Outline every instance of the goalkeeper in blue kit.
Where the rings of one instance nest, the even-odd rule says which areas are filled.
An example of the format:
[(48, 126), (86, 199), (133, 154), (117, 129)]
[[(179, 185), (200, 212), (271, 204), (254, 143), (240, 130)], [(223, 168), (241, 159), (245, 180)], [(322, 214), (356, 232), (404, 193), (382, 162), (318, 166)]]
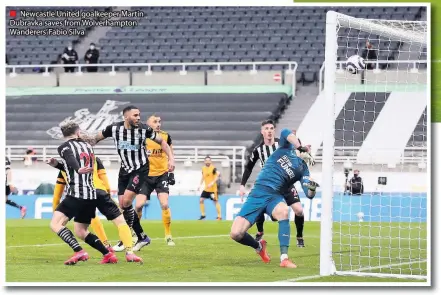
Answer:
[(294, 268), (298, 267), (288, 258), (288, 249), (290, 241), (290, 237), (289, 208), (285, 202), (283, 195), (295, 182), (300, 181), (305, 195), (309, 198), (314, 198), (316, 189), (319, 185), (311, 179), (308, 167), (304, 160), (297, 156), (294, 147), (302, 152), (307, 152), (306, 148), (302, 147), (296, 136), (289, 129), (283, 129), (280, 136), (279, 147), (268, 159), (258, 176), (254, 186), (242, 208), (233, 223), (230, 234), (232, 239), (241, 244), (254, 248), (265, 263), (270, 263), (270, 258), (266, 249), (266, 240), (256, 241), (247, 231), (255, 222), (258, 217), (263, 211), (278, 221), (279, 225), (279, 230), (278, 235), (281, 255), (280, 259), (281, 261), (280, 266), (287, 268)]

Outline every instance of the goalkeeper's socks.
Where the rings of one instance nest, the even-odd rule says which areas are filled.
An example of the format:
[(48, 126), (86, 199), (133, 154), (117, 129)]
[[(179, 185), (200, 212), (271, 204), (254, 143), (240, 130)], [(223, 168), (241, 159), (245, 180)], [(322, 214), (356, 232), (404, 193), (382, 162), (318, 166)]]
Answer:
[(286, 259), (288, 259), (288, 255), (286, 254), (281, 254), (280, 260), (281, 262)]
[(294, 221), (296, 226), (297, 232), (297, 238), (299, 238), (303, 237), (304, 219), (304, 215), (302, 214), (301, 216), (295, 215), (295, 221)]
[(288, 219), (284, 219), (286, 220), (281, 220), (277, 223), (279, 223), (279, 229), (278, 236), (281, 254), (287, 254), (290, 241), (290, 224)]
[(242, 239), (238, 241), (237, 242), (243, 245), (245, 245), (251, 247), (255, 249), (259, 249), (260, 245), (260, 243), (255, 240), (249, 233), (245, 233)]

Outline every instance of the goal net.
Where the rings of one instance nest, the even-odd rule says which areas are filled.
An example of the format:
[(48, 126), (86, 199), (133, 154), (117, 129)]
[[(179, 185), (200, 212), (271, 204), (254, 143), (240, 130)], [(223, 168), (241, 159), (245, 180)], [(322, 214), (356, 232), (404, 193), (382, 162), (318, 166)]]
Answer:
[[(429, 185), (427, 169), (427, 91), (426, 86), (428, 78), (426, 48), (427, 29), (426, 22), (358, 19), (331, 11), (327, 13), (324, 77), (324, 91), (326, 114), (326, 128), (323, 146), (323, 161), (320, 275), (352, 275), (424, 279), (428, 278), (430, 255), (428, 251), (428, 230), (430, 201), (427, 192)], [(363, 183), (353, 175), (357, 169)]]

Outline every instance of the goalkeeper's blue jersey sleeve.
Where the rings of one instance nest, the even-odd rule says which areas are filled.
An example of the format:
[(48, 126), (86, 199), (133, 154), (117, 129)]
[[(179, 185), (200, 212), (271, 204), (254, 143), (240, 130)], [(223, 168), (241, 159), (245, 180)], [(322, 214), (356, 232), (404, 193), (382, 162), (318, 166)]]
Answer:
[[(307, 165), (302, 159), (298, 157), (293, 149), (291, 144), (283, 146), (280, 144), (278, 149), (268, 158), (264, 166), (258, 176), (255, 183), (255, 187), (264, 187), (269, 188), (275, 193), (283, 195), (295, 182), (300, 181), (302, 182), (302, 188), (304, 188), (304, 183), (309, 182), (309, 171)], [(304, 189), (307, 193), (308, 188)]]

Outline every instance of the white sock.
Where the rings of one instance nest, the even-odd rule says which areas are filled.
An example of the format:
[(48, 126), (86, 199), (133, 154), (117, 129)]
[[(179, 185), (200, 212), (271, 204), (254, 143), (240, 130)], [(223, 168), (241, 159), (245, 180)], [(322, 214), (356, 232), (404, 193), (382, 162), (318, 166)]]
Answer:
[(281, 262), (286, 259), (288, 259), (288, 255), (286, 254), (282, 254), (280, 258), (281, 260)]
[(259, 253), (262, 249), (262, 245), (260, 241), (257, 243), (259, 243), (259, 247), (256, 249)]

